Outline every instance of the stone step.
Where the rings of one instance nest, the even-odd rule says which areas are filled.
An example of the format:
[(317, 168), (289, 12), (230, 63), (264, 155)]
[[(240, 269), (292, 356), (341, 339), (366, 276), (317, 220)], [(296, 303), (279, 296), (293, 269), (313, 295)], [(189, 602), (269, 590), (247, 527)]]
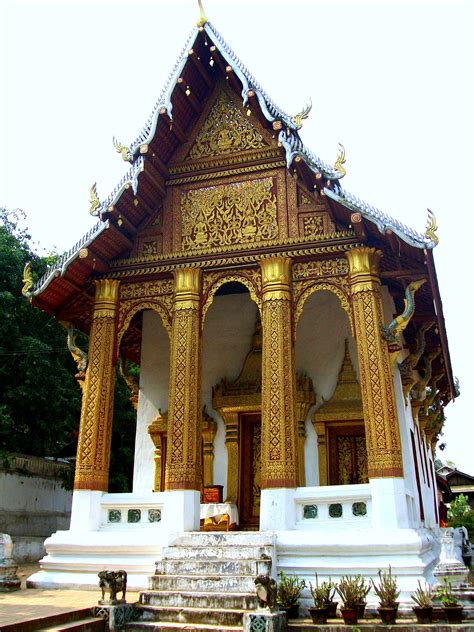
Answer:
[(220, 608), (227, 607), (231, 609), (246, 610), (257, 608), (257, 599), (255, 591), (251, 593), (199, 592), (195, 592), (183, 591), (179, 592), (169, 591), (142, 591), (140, 594), (139, 603), (143, 605), (158, 606), (205, 608)]
[(171, 630), (185, 630), (189, 632), (203, 632), (207, 631), (212, 632), (233, 632), (242, 631), (243, 627), (242, 625), (234, 626), (228, 626), (208, 624), (186, 624), (185, 629), (182, 623), (168, 622), (131, 622), (126, 625), (125, 630), (140, 630), (144, 632), (165, 632)]
[(154, 606), (146, 606), (140, 605), (136, 607), (136, 619), (140, 621), (146, 621), (161, 622), (165, 621), (182, 623), (201, 624), (201, 623), (228, 626), (237, 626), (242, 625), (242, 619), (245, 611), (227, 608), (208, 608), (208, 609), (188, 607)]
[[(474, 625), (468, 623), (454, 624), (449, 624), (437, 623), (421, 625), (414, 622), (403, 622), (398, 618), (396, 625), (388, 625), (380, 623), (373, 623), (369, 622), (359, 623), (353, 627), (361, 632), (386, 632), (391, 629), (398, 632), (474, 632)], [(325, 625), (316, 625), (307, 621), (291, 622), (288, 625), (288, 632), (347, 632), (352, 628), (342, 623), (333, 623)]]
[(38, 629), (42, 632), (70, 632), (97, 632), (106, 630), (106, 621), (103, 619), (92, 617), (58, 625), (55, 625)]
[(226, 546), (184, 546), (179, 545), (177, 546), (167, 547), (163, 548), (162, 555), (162, 560), (205, 559), (214, 560), (225, 559), (260, 559), (264, 556), (272, 557), (273, 547), (269, 545), (258, 545), (256, 546), (248, 545), (234, 546), (236, 545)]
[(186, 575), (154, 575), (150, 577), (150, 586), (153, 590), (203, 592), (227, 592), (248, 593), (255, 590), (254, 576), (210, 575), (206, 576)]
[(192, 575), (220, 575), (224, 576), (231, 575), (253, 575), (254, 577), (261, 574), (269, 574), (271, 571), (271, 560), (250, 559), (228, 560), (187, 559), (181, 560), (165, 560), (156, 562), (156, 575), (175, 575), (179, 574)]
[(171, 546), (185, 546), (189, 547), (204, 546), (208, 547), (241, 546), (273, 546), (275, 537), (273, 533), (263, 532), (241, 532), (192, 532), (176, 535), (171, 542)]

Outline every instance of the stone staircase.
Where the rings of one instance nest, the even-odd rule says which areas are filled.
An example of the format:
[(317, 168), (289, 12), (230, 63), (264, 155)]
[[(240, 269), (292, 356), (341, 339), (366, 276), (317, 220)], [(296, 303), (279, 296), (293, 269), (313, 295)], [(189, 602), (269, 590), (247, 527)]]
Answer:
[(201, 532), (180, 534), (170, 546), (163, 550), (162, 560), (156, 563), (156, 573), (150, 578), (151, 590), (141, 592), (139, 602), (136, 606), (137, 619), (127, 625), (127, 630), (152, 630), (156, 631), (173, 629), (226, 631), (242, 630), (242, 619), (244, 612), (255, 609), (257, 605), (254, 580), (257, 575), (270, 573), (275, 558), (274, 535), (270, 533), (254, 532)]

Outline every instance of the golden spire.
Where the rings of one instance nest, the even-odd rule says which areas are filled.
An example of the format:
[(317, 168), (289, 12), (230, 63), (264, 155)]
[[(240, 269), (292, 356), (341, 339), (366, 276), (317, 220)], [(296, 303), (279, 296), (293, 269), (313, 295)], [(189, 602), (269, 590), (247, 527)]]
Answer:
[(346, 170), (343, 166), (343, 165), (346, 161), (345, 156), (345, 150), (344, 146), (340, 143), (339, 144), (339, 153), (338, 153), (334, 167), (340, 174), (341, 172), (341, 177), (344, 177), (346, 174)]
[(208, 21), (204, 13), (203, 5), (202, 4), (202, 0), (198, 0), (198, 2), (200, 13), (200, 17), (196, 25), (200, 28), (202, 28)]

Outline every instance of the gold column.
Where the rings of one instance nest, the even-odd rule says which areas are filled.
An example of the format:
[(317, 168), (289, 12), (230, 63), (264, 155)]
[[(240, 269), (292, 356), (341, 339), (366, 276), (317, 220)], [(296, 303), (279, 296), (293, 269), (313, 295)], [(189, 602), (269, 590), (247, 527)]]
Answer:
[(225, 501), (231, 503), (237, 503), (239, 491), (239, 413), (236, 411), (231, 411), (219, 409), (219, 412), (224, 420), (226, 428), (226, 436), (225, 441), (228, 455), (227, 478), (227, 493)]
[(346, 254), (349, 262), (351, 290), (360, 372), (360, 380), (366, 437), (368, 461), (368, 478), (385, 477), (403, 477), (403, 471), (400, 440), (394, 390), (387, 343), (382, 337), (383, 315), (379, 271), (379, 260), (383, 253), (375, 248), (361, 247), (350, 250)]
[(83, 394), (74, 489), (107, 491), (110, 454), (115, 374), (118, 297), (119, 281), (105, 279), (96, 281), (96, 288), (94, 310), (89, 342), (89, 359)]
[(262, 328), (263, 332), (262, 353), (262, 445), (261, 468), (261, 488), (295, 488), (298, 484), (298, 458), (297, 427), (295, 415), (295, 391), (294, 348), (292, 334), (291, 265), (291, 258), (271, 257), (260, 262), (262, 277)]
[(166, 490), (201, 490), (201, 484), (201, 309), (200, 292), (202, 272), (199, 268), (182, 268), (174, 271), (174, 289), (171, 343), (169, 405), (168, 415), (167, 466), (165, 484)]

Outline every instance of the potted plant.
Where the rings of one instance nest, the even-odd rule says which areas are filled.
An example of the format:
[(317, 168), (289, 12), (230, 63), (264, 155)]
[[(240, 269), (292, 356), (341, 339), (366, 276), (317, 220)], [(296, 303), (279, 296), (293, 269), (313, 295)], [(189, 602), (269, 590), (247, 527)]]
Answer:
[(396, 579), (391, 572), (391, 566), (389, 565), (388, 572), (380, 570), (378, 572), (379, 578), (379, 582), (377, 586), (372, 580), (373, 587), (379, 599), (379, 606), (378, 611), (383, 624), (395, 624), (399, 604), (397, 600), (400, 593), (398, 588)]
[(342, 576), (337, 586), (337, 591), (342, 600), (341, 612), (345, 625), (357, 625), (358, 619), (358, 604), (360, 600), (360, 588), (359, 579), (356, 577), (346, 576)]
[(329, 576), (328, 581), (323, 581), (321, 584), (321, 588), (324, 588), (325, 594), (325, 598), (324, 600), (328, 610), (327, 615), (328, 618), (335, 618), (337, 609), (338, 602), (334, 600), (334, 596), (337, 588), (337, 584), (333, 582)]
[(412, 609), (416, 617), (419, 624), (428, 624), (432, 623), (433, 617), (432, 587), (426, 583), (424, 588), (422, 588), (420, 580), (418, 580), (418, 588), (411, 596), (412, 600), (417, 604)]
[(455, 596), (452, 591), (452, 587), (449, 581), (445, 578), (442, 586), (439, 587), (437, 591), (437, 597), (442, 603), (445, 615), (448, 623), (461, 623), (463, 616), (463, 607)]
[(370, 584), (366, 584), (365, 580), (361, 575), (357, 575), (356, 578), (358, 582), (359, 598), (357, 606), (358, 608), (358, 618), (360, 619), (364, 617), (366, 604), (366, 597), (370, 590)]
[(278, 584), (277, 595), (277, 605), (286, 613), (287, 619), (297, 618), (299, 611), (299, 605), (298, 601), (302, 591), (306, 585), (304, 580), (295, 575), (287, 575), (282, 571), (279, 572), (280, 580)]
[(326, 624), (328, 615), (328, 607), (326, 601), (327, 591), (324, 582), (319, 587), (317, 573), (315, 573), (315, 577), (316, 583), (314, 588), (310, 580), (309, 583), (310, 590), (314, 603), (314, 607), (310, 607), (309, 610), (313, 623), (316, 624), (322, 625)]

